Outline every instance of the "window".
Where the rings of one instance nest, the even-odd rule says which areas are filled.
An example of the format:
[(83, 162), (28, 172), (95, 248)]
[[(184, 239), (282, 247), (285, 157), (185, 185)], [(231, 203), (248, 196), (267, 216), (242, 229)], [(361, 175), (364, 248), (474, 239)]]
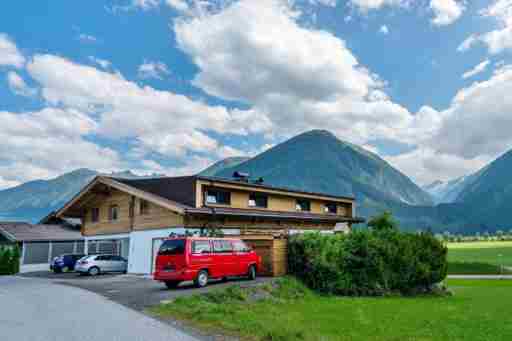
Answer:
[(266, 195), (257, 193), (252, 193), (249, 195), (249, 199), (248, 206), (250, 207), (267, 208), (268, 204), (268, 198)]
[(299, 199), (296, 203), (296, 209), (299, 211), (310, 211), (310, 202), (309, 200)]
[(141, 199), (140, 202), (140, 215), (148, 215), (150, 210), (150, 205), (148, 201)]
[(168, 240), (164, 241), (160, 248), (158, 252), (159, 255), (174, 255), (183, 254), (185, 249), (185, 240), (183, 239), (176, 239), (174, 240)]
[(113, 221), (117, 221), (119, 216), (118, 213), (119, 213), (119, 209), (117, 205), (113, 205), (110, 207), (109, 216), (109, 220)]
[(227, 253), (232, 252), (232, 246), (230, 241), (228, 240), (214, 240), (213, 244), (214, 246), (214, 252), (217, 253)]
[(202, 240), (200, 241), (193, 241), (192, 246), (192, 253), (194, 254), (211, 253), (211, 248), (210, 244), (208, 240)]
[(326, 203), (324, 207), (325, 214), (326, 213), (336, 214), (337, 212), (337, 204), (335, 203)]
[(223, 191), (217, 190), (208, 190), (207, 189), (205, 199), (206, 197), (206, 203), (211, 204), (219, 204), (230, 205), (231, 201), (230, 198), (231, 200), (230, 192)]
[(250, 247), (246, 245), (243, 241), (234, 241), (233, 244), (233, 248), (235, 252), (248, 252), (252, 249)]
[(99, 221), (99, 212), (100, 214), (99, 208), (92, 208), (91, 213), (91, 222), (95, 223)]

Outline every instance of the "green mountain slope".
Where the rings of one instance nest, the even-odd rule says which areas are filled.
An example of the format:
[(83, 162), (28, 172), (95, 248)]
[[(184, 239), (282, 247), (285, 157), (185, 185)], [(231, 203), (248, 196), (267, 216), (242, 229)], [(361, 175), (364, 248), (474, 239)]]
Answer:
[(250, 159), (251, 158), (245, 157), (230, 157), (223, 160), (221, 160), (212, 165), (206, 169), (200, 172), (199, 175), (206, 176), (213, 176), (228, 168), (234, 167)]
[(15, 187), (0, 191), (0, 220), (10, 220), (21, 221), (19, 220), (34, 222), (45, 216), (52, 211), (58, 208), (78, 192), (85, 185), (97, 175), (97, 172), (89, 169), (79, 169), (50, 180), (38, 180), (25, 183)]
[(355, 196), (358, 201), (358, 212), (366, 216), (391, 206), (404, 204), (428, 206), (432, 204), (431, 197), (416, 185), (406, 176), (391, 166), (385, 161), (373, 153), (351, 144), (340, 140), (327, 131), (314, 130), (295, 137), (247, 161), (232, 167), (224, 169), (213, 175), (230, 178), (235, 170), (251, 173), (252, 177), (263, 177), (266, 183), (277, 186), (288, 187), (301, 190), (330, 193), (328, 194)]

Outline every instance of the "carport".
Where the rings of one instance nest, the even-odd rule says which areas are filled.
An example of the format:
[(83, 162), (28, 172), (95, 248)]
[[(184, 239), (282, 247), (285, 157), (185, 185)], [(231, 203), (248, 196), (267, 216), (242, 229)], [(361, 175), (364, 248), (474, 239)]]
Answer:
[(0, 222), (0, 234), (9, 244), (18, 245), (21, 251), (20, 266), (20, 272), (27, 272), (45, 270), (49, 269), (49, 264), (53, 258), (59, 255), (69, 253), (84, 253), (84, 241), (79, 230), (74, 229), (60, 225), (33, 224), (18, 222)]

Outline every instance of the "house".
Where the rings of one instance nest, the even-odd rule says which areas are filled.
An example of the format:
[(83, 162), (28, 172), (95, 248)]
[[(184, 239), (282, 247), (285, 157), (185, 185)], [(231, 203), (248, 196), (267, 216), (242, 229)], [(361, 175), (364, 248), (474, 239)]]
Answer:
[(45, 270), (49, 269), (49, 264), (53, 258), (59, 255), (67, 253), (84, 253), (84, 241), (79, 230), (66, 225), (50, 224), (33, 224), (22, 222), (0, 222), (0, 244), (14, 245), (15, 244), (19, 246), (21, 252), (20, 265), (20, 272), (25, 272)]
[(98, 176), (54, 215), (59, 218), (80, 218), (82, 222), (82, 234), (85, 240), (85, 252), (92, 253), (100, 251), (103, 244), (114, 245), (113, 252), (128, 258), (128, 273), (151, 274), (154, 266), (155, 256), (163, 239), (172, 234), (183, 234), (187, 231), (200, 234), (209, 231), (221, 231), (227, 235), (239, 235), (257, 250), (263, 256), (264, 272), (275, 275), (286, 273), (286, 242), (283, 238), (289, 234), (309, 230), (333, 232), (337, 230), (349, 230), (352, 224), (364, 221), (355, 216), (355, 198), (313, 193), (264, 185), (261, 179), (253, 183), (244, 174), (235, 179), (195, 176), (128, 179)]

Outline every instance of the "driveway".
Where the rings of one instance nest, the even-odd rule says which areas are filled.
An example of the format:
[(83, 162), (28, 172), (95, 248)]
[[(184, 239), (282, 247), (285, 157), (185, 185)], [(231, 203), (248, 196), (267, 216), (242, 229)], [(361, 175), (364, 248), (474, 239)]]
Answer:
[(23, 274), (24, 277), (48, 279), (55, 283), (85, 289), (101, 295), (115, 302), (138, 311), (142, 312), (147, 308), (165, 301), (173, 300), (177, 297), (191, 295), (205, 292), (237, 284), (244, 286), (249, 286), (273, 280), (272, 278), (264, 277), (259, 277), (254, 281), (250, 281), (243, 279), (235, 279), (225, 282), (210, 282), (207, 287), (198, 289), (194, 287), (192, 282), (186, 282), (181, 284), (179, 288), (168, 290), (164, 284), (145, 277), (127, 274), (128, 275), (116, 275), (106, 274), (93, 277), (87, 276), (79, 276), (75, 273), (54, 274), (49, 272), (39, 272), (35, 273)]
[(176, 328), (109, 300), (92, 292), (42, 279), (7, 276), (9, 277), (0, 277), (0, 328), (2, 340), (11, 341), (102, 341), (107, 340), (194, 341), (198, 339), (184, 333)]

